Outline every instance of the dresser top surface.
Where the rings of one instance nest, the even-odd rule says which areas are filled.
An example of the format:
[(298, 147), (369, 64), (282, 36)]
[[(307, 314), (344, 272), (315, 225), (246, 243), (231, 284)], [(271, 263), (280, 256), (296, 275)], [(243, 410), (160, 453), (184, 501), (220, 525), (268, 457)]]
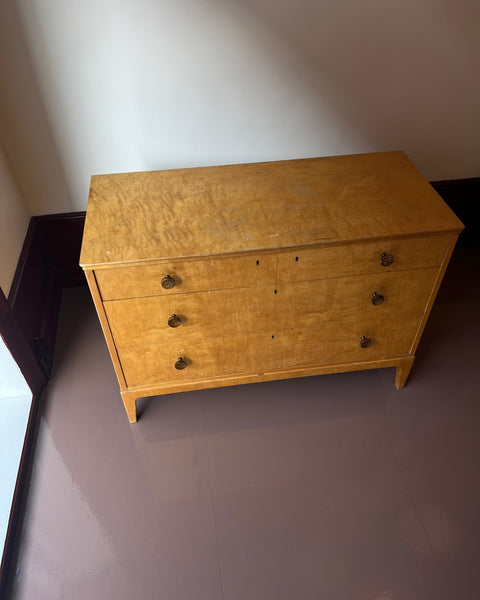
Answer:
[(88, 268), (154, 260), (179, 259), (367, 240), (435, 232), (461, 231), (462, 224), (405, 155), (400, 151), (368, 154), (145, 172), (92, 176), (80, 263)]

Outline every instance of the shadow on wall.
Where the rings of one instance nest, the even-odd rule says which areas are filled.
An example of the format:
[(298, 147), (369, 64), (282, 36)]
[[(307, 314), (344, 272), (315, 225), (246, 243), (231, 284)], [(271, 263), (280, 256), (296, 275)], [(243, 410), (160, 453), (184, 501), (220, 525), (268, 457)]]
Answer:
[(480, 42), (477, 34), (480, 21), (480, 6), (472, 0), (465, 2), (461, 10), (445, 0), (388, 4), (374, 0), (368, 3), (302, 0), (302, 9), (287, 0), (245, 0), (251, 9), (257, 13), (310, 65), (308, 70), (318, 97), (328, 90), (328, 101), (354, 129), (362, 133), (376, 149), (404, 149), (430, 180), (477, 176), (480, 153), (480, 120), (477, 108), (480, 95), (480, 83), (475, 74), (480, 66)]
[(0, 139), (2, 143), (17, 184), (31, 214), (65, 212), (71, 211), (72, 204), (64, 175), (61, 161), (45, 110), (30, 57), (24, 42), (23, 34), (14, 4), (5, 0), (0, 0)]
[[(2, 10), (10, 20), (12, 32), (21, 26), (28, 51), (22, 46), (18, 34), (9, 34), (2, 57), (15, 84), (7, 93), (10, 111), (1, 116), (0, 127), (11, 159), (29, 198), (34, 214), (85, 209), (91, 174), (195, 166), (398, 149), (404, 149), (429, 180), (476, 176), (480, 142), (480, 122), (477, 111), (480, 83), (473, 75), (480, 52), (476, 33), (480, 8), (474, 0), (465, 0), (461, 11), (445, 1), (429, 0), (389, 5), (376, 0), (366, 3), (305, 0), (254, 0), (215, 2), (211, 0), (180, 0), (176, 2), (88, 0), (80, 4), (69, 0), (59, 3), (32, 3), (26, 0), (16, 3), (19, 22), (5, 0), (1, 0)], [(15, 122), (23, 124), (16, 132)]]

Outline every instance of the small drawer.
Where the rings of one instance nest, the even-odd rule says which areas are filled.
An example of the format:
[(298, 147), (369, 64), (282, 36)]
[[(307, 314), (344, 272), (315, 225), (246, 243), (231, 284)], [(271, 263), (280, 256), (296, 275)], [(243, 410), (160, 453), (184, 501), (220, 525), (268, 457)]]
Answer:
[[(272, 254), (266, 255), (253, 255), (173, 262), (167, 262), (134, 266), (126, 266), (95, 270), (95, 276), (103, 301), (161, 295), (171, 295), (189, 292), (247, 287), (274, 284), (276, 256)], [(171, 280), (165, 282), (167, 275)]]
[(379, 241), (309, 249), (300, 249), (296, 251), (280, 253), (278, 257), (278, 282), (286, 283), (296, 281), (304, 281), (316, 279), (373, 273), (440, 266), (451, 238), (450, 234), (435, 236)]

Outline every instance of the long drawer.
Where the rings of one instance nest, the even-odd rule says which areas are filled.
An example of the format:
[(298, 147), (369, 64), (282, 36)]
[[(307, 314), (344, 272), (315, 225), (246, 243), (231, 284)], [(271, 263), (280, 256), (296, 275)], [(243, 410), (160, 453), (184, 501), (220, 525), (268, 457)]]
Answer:
[(187, 339), (192, 341), (212, 337), (286, 329), (314, 329), (327, 322), (348, 322), (379, 318), (420, 317), (424, 312), (432, 286), (438, 273), (436, 268), (429, 269), (380, 273), (379, 274), (282, 284), (277, 287), (262, 287), (140, 298), (104, 302), (105, 309), (116, 345), (120, 348), (170, 342)]
[[(242, 334), (215, 338), (177, 341), (140, 347), (119, 348), (119, 355), (128, 387), (168, 382), (189, 380), (238, 373), (262, 373), (266, 371), (298, 366), (346, 363), (408, 354), (420, 320), (413, 318), (399, 320), (384, 319), (366, 320), (361, 323), (329, 323), (316, 330), (302, 331), (290, 330), (271, 333)], [(180, 356), (187, 365), (182, 371), (174, 367)]]

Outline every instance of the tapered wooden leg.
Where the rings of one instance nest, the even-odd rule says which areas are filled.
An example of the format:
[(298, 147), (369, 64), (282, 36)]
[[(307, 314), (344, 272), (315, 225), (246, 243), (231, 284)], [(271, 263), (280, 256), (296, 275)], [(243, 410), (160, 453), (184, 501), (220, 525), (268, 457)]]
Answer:
[(396, 368), (395, 386), (399, 390), (403, 388), (406, 383), (408, 377), (412, 367), (415, 357), (407, 357), (409, 358), (402, 359)]
[(136, 423), (137, 419), (136, 408), (136, 403), (137, 395), (131, 392), (126, 391), (122, 391), (121, 394), (125, 409), (130, 423)]

